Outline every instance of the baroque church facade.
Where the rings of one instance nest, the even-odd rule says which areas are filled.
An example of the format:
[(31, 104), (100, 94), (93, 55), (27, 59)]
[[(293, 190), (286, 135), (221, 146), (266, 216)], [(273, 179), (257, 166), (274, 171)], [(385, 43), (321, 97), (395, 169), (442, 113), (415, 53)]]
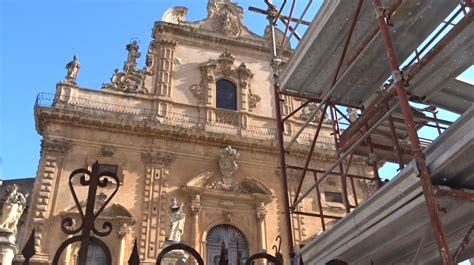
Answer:
[[(66, 79), (58, 83), (55, 95), (39, 95), (35, 110), (36, 129), (42, 137), (41, 155), (26, 222), (25, 242), (31, 230), (35, 229), (34, 243), (36, 254), (32, 260), (35, 264), (50, 264), (60, 244), (71, 237), (60, 229), (64, 225), (72, 229), (80, 223), (80, 216), (70, 189), (74, 189), (81, 207), (86, 204), (87, 190), (78, 180), (68, 178), (73, 171), (80, 168), (90, 169), (97, 160), (101, 171), (115, 172), (119, 180), (117, 193), (106, 206), (96, 221), (98, 227), (105, 221), (112, 223), (112, 233), (101, 238), (110, 250), (113, 264), (127, 264), (135, 239), (142, 264), (154, 264), (169, 235), (169, 203), (175, 198), (186, 216), (180, 240), (197, 250), (208, 264), (214, 264), (219, 258), (222, 241), (228, 246), (231, 263), (236, 253), (237, 243), (244, 258), (263, 249), (271, 252), (277, 236), (282, 237), (282, 253), (287, 253), (284, 201), (275, 134), (275, 114), (269, 33), (261, 37), (243, 26), (243, 8), (227, 0), (209, 0), (207, 18), (197, 22), (186, 22), (186, 7), (170, 8), (153, 27), (151, 42), (146, 53), (146, 66), (140, 68), (135, 60), (141, 56), (139, 44), (132, 42), (126, 46), (127, 56), (122, 70), (115, 70), (110, 82), (97, 89), (82, 88), (76, 81), (80, 63), (75, 58), (69, 65)], [(305, 199), (298, 210), (318, 211), (319, 207), (335, 216), (344, 216), (339, 179), (330, 178), (321, 186), (322, 206), (316, 203), (316, 194)], [(316, 154), (311, 162), (311, 167), (323, 169), (336, 159), (333, 137), (328, 123), (323, 127)], [(322, 231), (321, 225), (312, 217), (292, 215), (292, 230), (296, 246), (303, 245), (306, 240)], [(311, 112), (311, 104), (300, 114), (285, 123), (286, 140), (305, 122)], [(301, 164), (311, 139), (302, 135), (291, 152), (290, 161)], [(72, 244), (65, 248), (60, 260), (61, 264), (76, 264), (79, 245)], [(363, 159), (353, 158), (353, 174), (371, 175), (371, 169)], [(282, 114), (288, 114), (302, 103), (290, 97), (281, 98)], [(95, 208), (100, 209), (114, 189), (105, 187), (98, 190)], [(358, 192), (357, 200), (361, 201), (369, 195), (370, 185), (358, 180), (355, 186)], [(289, 194), (292, 199), (302, 171), (290, 172)], [(101, 264), (104, 255), (98, 249), (88, 254), (88, 260)], [(292, 53), (290, 48), (282, 54), (287, 60)], [(70, 223), (61, 225), (65, 217), (72, 217)], [(349, 192), (349, 199), (354, 203), (355, 198)]]

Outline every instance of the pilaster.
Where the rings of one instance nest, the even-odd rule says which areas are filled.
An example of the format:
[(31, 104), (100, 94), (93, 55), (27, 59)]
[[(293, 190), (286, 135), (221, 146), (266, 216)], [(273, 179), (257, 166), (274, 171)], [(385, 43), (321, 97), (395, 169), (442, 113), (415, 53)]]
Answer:
[[(43, 242), (46, 235), (47, 220), (51, 212), (52, 199), (57, 180), (60, 174), (64, 160), (68, 153), (71, 147), (71, 143), (68, 141), (43, 139), (41, 143), (41, 153), (40, 166), (34, 188), (34, 196), (31, 203), (33, 208), (30, 214), (30, 222), (32, 222), (35, 229), (35, 250), (38, 255), (34, 256), (40, 260), (48, 260), (48, 255)], [(30, 224), (28, 227), (32, 227)]]
[(166, 230), (165, 224), (166, 216), (167, 187), (167, 179), (169, 175), (169, 166), (174, 160), (174, 156), (165, 152), (143, 152), (142, 159), (145, 164), (146, 171), (144, 181), (143, 208), (139, 234), (139, 249), (140, 259), (144, 262), (151, 262), (156, 259), (165, 240)]

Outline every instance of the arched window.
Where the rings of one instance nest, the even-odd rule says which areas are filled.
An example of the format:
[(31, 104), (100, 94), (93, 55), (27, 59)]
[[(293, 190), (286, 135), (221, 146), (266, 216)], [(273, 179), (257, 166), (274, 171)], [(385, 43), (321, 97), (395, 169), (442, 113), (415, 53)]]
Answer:
[(237, 91), (236, 87), (233, 83), (228, 80), (224, 79), (221, 79), (217, 81), (216, 86), (217, 87), (216, 92), (216, 107), (218, 108), (232, 110), (237, 110)]
[[(207, 254), (206, 261), (207, 260), (206, 264), (218, 265), (219, 263), (221, 253), (222, 243), (223, 241), (225, 243), (228, 250), (228, 254), (229, 264), (234, 265), (244, 265), (248, 257), (248, 242), (244, 234), (240, 230), (235, 227), (231, 225), (226, 224), (222, 224), (214, 227), (209, 230), (206, 240), (206, 256)], [(239, 250), (241, 254), (241, 264), (236, 264), (237, 258), (237, 250)]]

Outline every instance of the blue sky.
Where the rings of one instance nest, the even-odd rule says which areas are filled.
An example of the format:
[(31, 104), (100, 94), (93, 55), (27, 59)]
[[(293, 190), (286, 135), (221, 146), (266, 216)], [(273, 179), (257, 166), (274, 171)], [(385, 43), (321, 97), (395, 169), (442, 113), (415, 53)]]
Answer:
[[(138, 62), (143, 67), (146, 50), (151, 39), (151, 30), (155, 21), (160, 20), (163, 14), (169, 7), (182, 5), (189, 8), (187, 19), (192, 21), (206, 18), (206, 0), (70, 0), (66, 1), (56, 0), (0, 0), (0, 7), (0, 167), (0, 179), (34, 177), (39, 159), (40, 139), (34, 127), (33, 109), (36, 95), (40, 92), (54, 93), (56, 83), (65, 77), (65, 64), (71, 60), (73, 54), (77, 54), (81, 67), (78, 78), (78, 83), (82, 87), (99, 89), (102, 83), (108, 82), (115, 68), (121, 68), (126, 57), (125, 45), (133, 38), (138, 38), (142, 55)], [(256, 33), (262, 34), (266, 23), (265, 16), (247, 11), (249, 5), (264, 7), (262, 0), (238, 1), (245, 11), (244, 19), (247, 26)], [(308, 17), (312, 17), (322, 1), (314, 1), (312, 10), (308, 13)], [(300, 14), (300, 9), (294, 14)]]
[[(161, 19), (164, 12), (172, 6), (187, 6), (189, 10), (187, 19), (192, 21), (207, 17), (206, 0), (101, 0), (70, 0), (66, 1), (54, 0), (0, 0), (0, 7), (0, 129), (0, 179), (34, 177), (39, 159), (40, 136), (35, 132), (33, 110), (36, 95), (40, 92), (54, 93), (56, 83), (65, 77), (65, 64), (71, 60), (73, 54), (77, 54), (81, 67), (77, 81), (81, 87), (94, 88), (99, 89), (102, 83), (108, 82), (115, 68), (121, 68), (126, 57), (125, 45), (133, 38), (139, 39), (142, 56), (138, 63), (143, 66), (147, 48), (151, 38), (151, 32), (154, 22)], [(249, 12), (245, 12), (245, 23), (256, 32), (261, 34), (266, 24), (265, 16)], [(239, 3), (246, 9), (250, 5), (263, 7), (263, 1), (253, 0)]]

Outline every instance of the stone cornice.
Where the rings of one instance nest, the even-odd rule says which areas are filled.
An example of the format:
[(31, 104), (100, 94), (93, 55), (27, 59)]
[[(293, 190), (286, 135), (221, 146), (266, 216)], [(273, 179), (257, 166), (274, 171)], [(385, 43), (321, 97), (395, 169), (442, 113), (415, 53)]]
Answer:
[[(46, 107), (37, 106), (35, 109), (35, 120), (36, 128), (39, 134), (44, 135), (46, 128), (51, 124), (58, 124), (68, 126), (93, 129), (100, 131), (108, 131), (145, 137), (157, 137), (174, 141), (204, 143), (211, 146), (217, 146), (221, 147), (223, 142), (230, 145), (238, 146), (243, 150), (258, 150), (261, 152), (274, 154), (278, 153), (276, 141), (272, 139), (261, 139), (218, 133), (179, 126), (162, 124), (156, 121), (138, 120), (126, 119), (119, 117), (99, 115), (92, 114), (88, 115), (77, 111)], [(307, 146), (295, 143), (291, 152), (291, 156), (304, 156), (307, 152)], [(325, 155), (336, 158), (332, 147), (329, 145), (324, 150)]]
[[(262, 38), (261, 41), (245, 38), (239, 38), (227, 37), (217, 33), (210, 31), (183, 24), (179, 25), (169, 23), (160, 21), (158, 21), (154, 24), (152, 36), (156, 39), (172, 39), (177, 41), (181, 44), (188, 44), (194, 46), (209, 47), (207, 43), (203, 43), (203, 40), (211, 42), (215, 44), (218, 43), (245, 48), (249, 51), (258, 51), (259, 55), (263, 53), (265, 58), (268, 57), (269, 64), (270, 63), (272, 51), (271, 50), (271, 46), (268, 40)], [(288, 58), (292, 55), (292, 50), (287, 50), (282, 54), (283, 58)]]

